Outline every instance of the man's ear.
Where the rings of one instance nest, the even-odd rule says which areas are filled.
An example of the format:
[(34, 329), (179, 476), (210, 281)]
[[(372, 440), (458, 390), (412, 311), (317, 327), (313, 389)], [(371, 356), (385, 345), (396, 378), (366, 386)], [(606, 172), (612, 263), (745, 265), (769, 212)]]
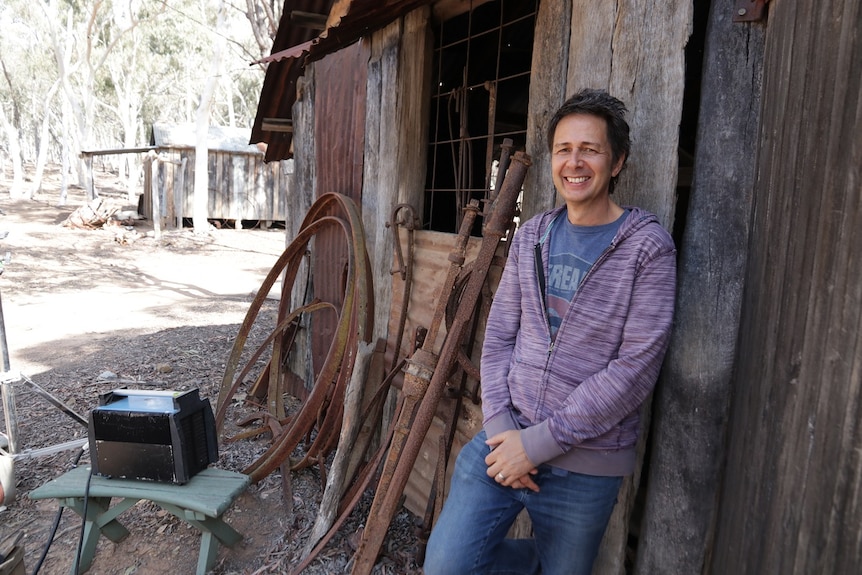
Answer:
[(617, 160), (612, 170), (612, 176), (615, 177), (619, 174), (624, 164), (626, 158), (626, 154), (622, 154)]

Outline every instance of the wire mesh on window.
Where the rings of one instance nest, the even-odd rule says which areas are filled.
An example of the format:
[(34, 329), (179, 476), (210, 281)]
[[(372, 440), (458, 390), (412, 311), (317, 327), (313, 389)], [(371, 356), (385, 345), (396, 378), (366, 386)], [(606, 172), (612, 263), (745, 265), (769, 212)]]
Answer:
[[(453, 233), (460, 228), (463, 207), (473, 199), (485, 200), (496, 178), (494, 172), (503, 140), (509, 137), (514, 143), (514, 150), (525, 148), (530, 74), (537, 0), (500, 0), (484, 4), (440, 24), (436, 30), (434, 54), (434, 78), (432, 89), (424, 221), (428, 229)], [(479, 217), (473, 232), (478, 234), (482, 225)]]

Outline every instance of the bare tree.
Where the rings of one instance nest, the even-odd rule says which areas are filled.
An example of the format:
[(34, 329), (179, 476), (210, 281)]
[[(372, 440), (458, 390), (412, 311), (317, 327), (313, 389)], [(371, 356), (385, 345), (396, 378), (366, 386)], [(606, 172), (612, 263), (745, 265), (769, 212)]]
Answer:
[(219, 37), (224, 26), (224, 11), (221, 4), (217, 13), (216, 32), (213, 37), (210, 72), (201, 95), (196, 116), (196, 132), (195, 173), (193, 206), (193, 225), (195, 233), (205, 233), (208, 228), (208, 205), (209, 195), (208, 162), (208, 137), (211, 105), (222, 63), (223, 43)]
[[(218, 0), (169, 0), (162, 2), (93, 0), (84, 3), (59, 0), (6, 0), (0, 4), (0, 60), (6, 65), (5, 79), (0, 80), (0, 144), (16, 175), (15, 193), (38, 193), (43, 168), (49, 162), (63, 162), (61, 204), (67, 184), (78, 183), (91, 188), (80, 151), (139, 147), (148, 143), (149, 127), (156, 121), (170, 123), (197, 121), (222, 122), (232, 126), (251, 126), (263, 77), (263, 69), (247, 65), (269, 51), (277, 27), (281, 3), (276, 0), (249, 0), (226, 5)], [(117, 169), (128, 190), (130, 202), (135, 197), (140, 157), (128, 155), (100, 156), (98, 161)], [(212, 55), (209, 42), (201, 42), (202, 36), (214, 34), (221, 40), (211, 46), (221, 49), (221, 67), (217, 69), (208, 64)], [(22, 186), (24, 166), (34, 160), (38, 175), (31, 186)]]
[(22, 197), (25, 193), (22, 158), (19, 137), (19, 128), (21, 120), (20, 108), (16, 94), (17, 90), (11, 79), (6, 67), (5, 61), (0, 53), (0, 63), (5, 81), (11, 94), (12, 120), (8, 119), (2, 106), (0, 106), (0, 121), (7, 136), (7, 150), (13, 165), (13, 180), (10, 190), (11, 197)]
[(24, 193), (24, 185), (23, 168), (19, 143), (19, 135), (17, 127), (8, 120), (2, 106), (0, 106), (0, 121), (7, 136), (8, 146), (8, 153), (12, 161), (13, 169), (13, 181), (10, 190), (11, 197), (22, 197)]
[(31, 185), (29, 197), (34, 196), (41, 188), (42, 177), (47, 158), (50, 136), (51, 105), (59, 86), (59, 79), (51, 87), (45, 97), (43, 103), (43, 113), (40, 131), (39, 130), (37, 161), (32, 185)]
[(265, 56), (270, 53), (275, 35), (277, 31), (281, 14), (281, 3), (272, 3), (267, 0), (246, 0), (246, 9), (245, 14), (251, 28), (259, 49), (260, 56)]

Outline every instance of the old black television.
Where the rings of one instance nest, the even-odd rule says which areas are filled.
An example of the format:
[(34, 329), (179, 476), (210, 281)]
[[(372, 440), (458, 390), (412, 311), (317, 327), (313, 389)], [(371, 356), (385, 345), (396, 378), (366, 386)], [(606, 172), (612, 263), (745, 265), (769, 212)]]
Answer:
[(91, 411), (89, 419), (89, 442), (93, 473), (105, 477), (169, 482), (183, 484), (218, 458), (216, 433), (213, 413), (209, 401), (200, 397), (197, 389), (182, 391), (116, 389), (100, 396), (98, 407)]

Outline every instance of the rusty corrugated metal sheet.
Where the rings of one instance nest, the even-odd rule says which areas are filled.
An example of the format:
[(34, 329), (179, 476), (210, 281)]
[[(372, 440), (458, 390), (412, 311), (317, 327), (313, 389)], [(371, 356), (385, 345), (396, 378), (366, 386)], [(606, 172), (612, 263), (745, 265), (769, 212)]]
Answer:
[[(292, 107), (296, 97), (296, 82), (303, 72), (302, 63), (292, 58), (283, 61), (271, 62), (268, 66), (262, 88), (256, 116), (252, 129), (250, 143), (254, 144), (264, 142), (268, 144), (264, 160), (269, 161), (289, 158), (292, 135), (288, 133), (265, 132), (261, 129), (264, 118), (275, 118), (290, 119), (292, 115)], [(273, 53), (317, 38), (318, 32), (312, 29), (291, 24), (291, 12), (298, 11), (320, 14), (329, 14), (333, 0), (285, 0), (282, 15), (273, 45)]]
[[(319, 63), (315, 73), (330, 79), (315, 92), (315, 153), (318, 165), (326, 167), (316, 172), (318, 196), (333, 192), (347, 196), (361, 206), (364, 157), (367, 67), (363, 64), (369, 59), (368, 43), (360, 42), (337, 52)], [(346, 278), (347, 243), (342, 230), (332, 228), (321, 231), (315, 238), (314, 251), (314, 295), (324, 301), (328, 301), (340, 306)], [(315, 329), (311, 330), (312, 342), (312, 353), (315, 369), (322, 364), (331, 345), (332, 336), (336, 328), (336, 318), (330, 315), (315, 318)]]
[[(258, 109), (251, 135), (251, 143), (267, 142), (266, 161), (288, 159), (291, 155), (292, 133), (263, 131), (262, 127), (263, 121), (270, 118), (286, 120), (292, 119), (292, 107), (296, 97), (296, 81), (302, 74), (306, 63), (320, 59), (349, 45), (383, 27), (417, 7), (432, 3), (433, 0), (308, 0), (287, 0), (284, 5), (283, 14), (272, 50), (272, 55), (260, 61), (269, 63), (261, 93)], [(319, 14), (328, 14), (327, 29), (318, 35), (312, 30), (291, 24), (290, 13), (297, 10)], [(306, 48), (292, 49), (309, 42)]]

